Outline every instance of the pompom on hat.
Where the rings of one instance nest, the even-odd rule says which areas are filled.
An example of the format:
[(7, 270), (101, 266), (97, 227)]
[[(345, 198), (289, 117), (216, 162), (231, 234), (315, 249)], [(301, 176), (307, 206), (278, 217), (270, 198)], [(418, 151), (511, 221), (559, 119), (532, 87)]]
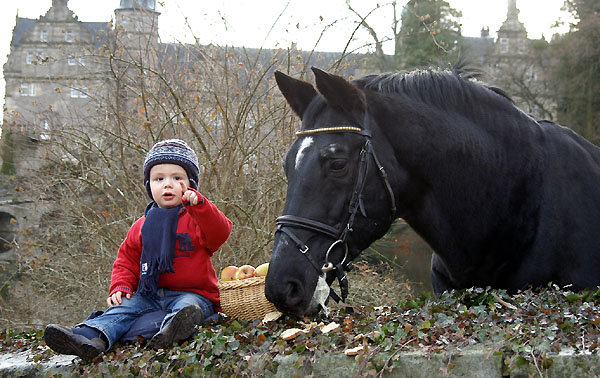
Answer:
[(198, 189), (199, 166), (196, 153), (183, 141), (178, 139), (169, 139), (158, 142), (150, 149), (146, 155), (144, 163), (144, 184), (148, 195), (152, 198), (149, 179), (150, 175), (150, 171), (153, 166), (160, 164), (175, 164), (184, 168), (188, 176), (190, 182), (190, 186), (194, 189)]

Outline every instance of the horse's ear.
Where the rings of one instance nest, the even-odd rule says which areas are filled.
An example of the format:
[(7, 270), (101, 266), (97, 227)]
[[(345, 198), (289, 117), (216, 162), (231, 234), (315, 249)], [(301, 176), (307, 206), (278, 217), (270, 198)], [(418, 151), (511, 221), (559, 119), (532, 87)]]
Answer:
[(366, 109), (366, 99), (364, 93), (357, 87), (342, 77), (337, 75), (330, 74), (315, 67), (311, 67), (314, 74), (317, 88), (326, 100), (329, 105), (338, 110), (346, 112), (358, 111), (363, 113)]
[(313, 97), (317, 95), (316, 91), (310, 83), (293, 78), (279, 71), (275, 71), (274, 73), (277, 85), (294, 112), (302, 119), (304, 112), (313, 98)]

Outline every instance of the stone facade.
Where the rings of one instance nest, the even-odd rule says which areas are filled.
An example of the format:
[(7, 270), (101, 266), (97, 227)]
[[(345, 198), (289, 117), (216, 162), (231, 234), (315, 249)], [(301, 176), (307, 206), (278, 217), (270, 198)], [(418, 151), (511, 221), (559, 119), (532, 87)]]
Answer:
[[(69, 8), (66, 0), (53, 0), (53, 6), (37, 20), (17, 18), (7, 62), (4, 67), (4, 76), (6, 82), (4, 128), (27, 139), (21, 138), (18, 144), (43, 142), (51, 138), (52, 132), (63, 124), (73, 122), (77, 117), (86, 116), (90, 92), (101, 86), (102, 80), (99, 76), (101, 65), (91, 57), (96, 47), (96, 37), (101, 29), (107, 26), (103, 23), (81, 23)], [(36, 148), (16, 148), (12, 151), (15, 171), (35, 168), (39, 163), (36, 154)]]
[(54, 133), (66, 128), (85, 129), (84, 120), (97, 113), (92, 100), (94, 96), (101, 96), (103, 91), (112, 84), (108, 76), (109, 62), (100, 52), (107, 47), (117, 48), (121, 45), (128, 54), (128, 58), (148, 62), (155, 57), (146, 55), (143, 51), (150, 51), (158, 44), (158, 14), (155, 10), (155, 0), (122, 0), (119, 8), (115, 10), (115, 26), (108, 22), (81, 22), (68, 7), (68, 0), (53, 0), (50, 9), (36, 20), (18, 17), (13, 31), (10, 54), (4, 67), (4, 77), (6, 82), (5, 105), (0, 150), (0, 266), (15, 259), (14, 247), (18, 245), (18, 233), (24, 230), (35, 231), (44, 215), (52, 210), (50, 205), (24, 190), (21, 181), (43, 164), (49, 140), (57, 137)]
[(545, 39), (537, 40), (528, 39), (525, 25), (518, 19), (519, 11), (515, 0), (508, 0), (507, 17), (497, 32), (496, 40), (489, 35), (489, 29), (482, 29), (480, 37), (464, 37), (463, 42), (467, 59), (482, 68), (485, 74), (484, 80), (490, 84), (504, 90), (523, 111), (541, 119), (554, 119), (556, 115), (556, 106), (555, 101), (551, 96), (551, 91), (547, 88), (548, 43)]

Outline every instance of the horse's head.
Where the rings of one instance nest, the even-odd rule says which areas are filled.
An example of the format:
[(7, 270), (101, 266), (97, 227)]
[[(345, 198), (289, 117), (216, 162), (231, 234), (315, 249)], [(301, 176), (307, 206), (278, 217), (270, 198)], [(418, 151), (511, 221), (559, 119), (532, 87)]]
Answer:
[(329, 295), (329, 286), (337, 276), (344, 287), (345, 274), (354, 258), (374, 241), (384, 235), (395, 216), (395, 198), (381, 163), (382, 154), (392, 155), (389, 146), (382, 146), (375, 156), (372, 134), (379, 132), (367, 110), (367, 99), (364, 92), (343, 78), (313, 68), (318, 94), (311, 84), (290, 77), (280, 72), (275, 73), (277, 84), (292, 109), (302, 119), (302, 128), (284, 160), (284, 168), (288, 181), (287, 195), (283, 215), (277, 219), (277, 227), (266, 286), (266, 297), (284, 312), (299, 315), (316, 313)]

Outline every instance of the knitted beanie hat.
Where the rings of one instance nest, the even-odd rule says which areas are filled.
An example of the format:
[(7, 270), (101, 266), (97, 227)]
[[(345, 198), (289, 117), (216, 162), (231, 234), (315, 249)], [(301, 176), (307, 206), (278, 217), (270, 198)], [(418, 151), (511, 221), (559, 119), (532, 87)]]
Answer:
[(190, 182), (190, 186), (194, 189), (198, 188), (199, 167), (197, 157), (195, 153), (184, 141), (177, 139), (168, 139), (157, 143), (147, 152), (144, 164), (144, 184), (148, 194), (152, 198), (150, 187), (150, 171), (153, 166), (160, 164), (175, 164), (184, 168)]

